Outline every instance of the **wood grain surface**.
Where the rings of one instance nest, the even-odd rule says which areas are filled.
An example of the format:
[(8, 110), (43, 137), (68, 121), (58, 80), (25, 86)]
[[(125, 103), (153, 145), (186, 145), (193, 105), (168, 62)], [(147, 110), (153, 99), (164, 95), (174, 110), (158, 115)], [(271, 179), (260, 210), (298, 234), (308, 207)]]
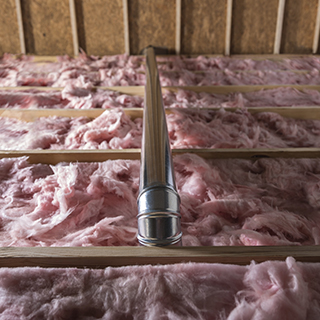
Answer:
[(11, 53), (15, 54), (21, 52), (20, 46), (18, 25), (15, 1), (13, 0), (0, 0), (0, 56), (4, 53)]
[(20, 267), (24, 266), (33, 267), (60, 267), (99, 268), (124, 266), (131, 265), (145, 265), (149, 264), (156, 265), (193, 262), (204, 263), (215, 263), (247, 265), (254, 261), (258, 263), (269, 260), (284, 260), (290, 256), (301, 262), (320, 262), (320, 246), (265, 246), (241, 247), (237, 246), (233, 247), (185, 247), (157, 247), (153, 248), (147, 247), (82, 247), (58, 248), (50, 247), (46, 248), (42, 247), (32, 248), (16, 248), (12, 247), (0, 248), (0, 267)]
[(27, 53), (42, 55), (62, 55), (66, 54), (73, 55), (73, 41), (72, 36), (70, 15), (69, 2), (68, 0), (23, 0), (21, 5), (25, 35), (26, 49)]
[(124, 34), (123, 15), (122, 0), (79, 0), (75, 2), (76, 8), (77, 21), (79, 40), (79, 45), (87, 54), (94, 55), (110, 55), (123, 53), (125, 52), (124, 41)]
[(278, 0), (234, 0), (233, 3), (231, 40), (231, 54), (251, 54), (272, 53), (274, 45), (276, 25), (278, 4)]
[(132, 0), (128, 1), (129, 19), (130, 52), (137, 55), (144, 48), (149, 45), (167, 47), (173, 53), (175, 49), (175, 30), (176, 26), (175, 19), (176, 15), (175, 10), (175, 0)]
[(182, 0), (181, 21), (182, 28), (181, 29), (181, 54), (203, 54), (210, 53), (223, 54), (225, 49), (226, 16), (226, 0)]
[(317, 11), (318, 0), (286, 0), (284, 18), (282, 37), (281, 45), (280, 50), (281, 53), (312, 53), (313, 40), (314, 36)]

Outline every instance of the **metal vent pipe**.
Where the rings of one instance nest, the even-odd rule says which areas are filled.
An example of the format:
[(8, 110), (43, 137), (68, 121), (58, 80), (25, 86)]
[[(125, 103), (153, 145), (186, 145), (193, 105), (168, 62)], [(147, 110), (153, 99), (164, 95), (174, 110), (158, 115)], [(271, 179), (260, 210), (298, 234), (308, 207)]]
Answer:
[(142, 145), (141, 154), (140, 181), (140, 193), (137, 201), (138, 205), (138, 239), (141, 245), (148, 246), (160, 246), (177, 245), (181, 244), (180, 198), (176, 190), (171, 152), (165, 115), (157, 66), (154, 49), (153, 47), (148, 47), (144, 50), (146, 57), (146, 75), (145, 98)]

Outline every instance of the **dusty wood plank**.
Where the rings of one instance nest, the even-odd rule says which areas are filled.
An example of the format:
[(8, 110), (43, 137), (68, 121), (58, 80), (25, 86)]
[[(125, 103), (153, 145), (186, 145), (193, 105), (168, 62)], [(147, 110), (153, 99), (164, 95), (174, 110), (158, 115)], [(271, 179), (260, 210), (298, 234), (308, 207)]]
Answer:
[(17, 17), (16, 4), (15, 0), (0, 0), (0, 17), (1, 15), (0, 22), (0, 55), (7, 53), (11, 53), (16, 54), (21, 53), (20, 41), (19, 36), (19, 28), (18, 21)]
[(125, 52), (124, 30), (123, 15), (123, 5), (122, 0), (78, 0), (76, 2), (77, 24), (78, 22), (79, 43), (80, 47), (88, 54), (97, 55), (104, 55), (121, 54)]
[(0, 267), (20, 267), (24, 266), (33, 267), (63, 267), (96, 268), (115, 267), (133, 265), (145, 265), (150, 264), (154, 265), (192, 262), (205, 263), (215, 263), (247, 265), (253, 261), (260, 262), (271, 260), (284, 260), (290, 256), (301, 262), (320, 262), (320, 246), (264, 246), (241, 247), (237, 246), (235, 247), (168, 247), (162, 248), (158, 247), (154, 248), (144, 247), (70, 247), (56, 248), (52, 247), (46, 248), (41, 247), (33, 248), (24, 248), (4, 247), (0, 248)]
[(278, 4), (278, 0), (243, 0), (239, 1), (234, 1), (233, 5), (232, 22), (232, 30), (231, 53), (243, 54), (252, 53), (258, 54), (267, 53), (272, 53), (274, 44)]
[(225, 0), (182, 0), (181, 25), (181, 54), (188, 54), (223, 53), (225, 52), (226, 15), (226, 4)]
[(29, 163), (39, 163), (52, 164), (54, 165), (61, 162), (100, 162), (108, 160), (127, 159), (133, 160), (140, 159), (140, 149), (125, 149), (121, 150), (32, 150), (10, 151), (0, 151), (0, 159), (5, 158), (15, 158), (25, 156), (29, 157)]
[(25, 0), (21, 2), (22, 8), (24, 31), (25, 29), (26, 51), (29, 53), (43, 55), (53, 55), (74, 54), (71, 27), (69, 1), (67, 0), (43, 0), (41, 1)]
[(281, 48), (281, 52), (286, 53), (312, 53), (313, 42), (315, 27), (317, 11), (317, 0), (286, 0), (283, 28)]
[(130, 46), (131, 54), (138, 54), (144, 48), (149, 45), (164, 47), (167, 47), (171, 52), (175, 52), (175, 36), (176, 32), (175, 15), (176, 17), (175, 8), (175, 0), (159, 0), (155, 1), (151, 0), (131, 0), (128, 2), (129, 16)]

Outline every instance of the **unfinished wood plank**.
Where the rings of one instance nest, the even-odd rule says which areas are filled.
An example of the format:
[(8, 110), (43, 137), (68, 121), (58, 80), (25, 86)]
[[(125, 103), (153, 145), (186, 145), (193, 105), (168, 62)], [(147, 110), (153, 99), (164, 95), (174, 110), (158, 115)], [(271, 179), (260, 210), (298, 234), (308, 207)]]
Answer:
[(226, 24), (226, 28), (225, 47), (225, 55), (228, 56), (230, 55), (231, 39), (232, 20), (232, 14), (233, 0), (227, 0), (227, 9)]
[(320, 262), (320, 250), (319, 246), (266, 246), (224, 247), (157, 247), (153, 248), (147, 247), (69, 247), (58, 248), (50, 247), (24, 248), (4, 247), (0, 248), (0, 267), (58, 267), (98, 268), (128, 266), (129, 265), (148, 265), (169, 264), (193, 262), (202, 263), (215, 263), (247, 265), (254, 261), (258, 263), (270, 260), (284, 260), (289, 256), (301, 262)]
[(21, 52), (23, 54), (27, 53), (26, 52), (25, 41), (24, 37), (23, 22), (22, 18), (21, 5), (20, 0), (15, 0), (16, 6), (17, 17), (19, 32), (19, 36)]
[(0, 55), (5, 53), (9, 53), (16, 54), (21, 53), (21, 48), (19, 36), (19, 26), (17, 16), (17, 9), (15, 0), (0, 0), (0, 10), (1, 14), (0, 25)]
[[(315, 90), (320, 91), (320, 85), (249, 85), (245, 86), (231, 85), (229, 86), (163, 86), (162, 91), (168, 90), (173, 92), (177, 92), (179, 90), (188, 90), (196, 92), (203, 92), (221, 94), (225, 94), (237, 92), (241, 93), (272, 89), (279, 88), (294, 88), (298, 90)], [(144, 92), (145, 88), (142, 86), (122, 86), (116, 86), (114, 87), (95, 87), (96, 89), (105, 90), (109, 90), (119, 92), (124, 94), (133, 95), (144, 97)], [(0, 91), (25, 91), (29, 90), (50, 91), (62, 91), (64, 88), (52, 87), (30, 87), (25, 86), (21, 87), (0, 87)]]
[(79, 38), (79, 45), (87, 54), (94, 55), (106, 55), (121, 54), (125, 52), (124, 27), (123, 4), (122, 0), (79, 0), (75, 2), (76, 8), (78, 28)]
[(273, 53), (275, 54), (279, 54), (280, 53), (280, 49), (282, 32), (283, 24), (284, 12), (285, 4), (285, 0), (279, 0), (278, 11), (277, 16), (276, 31), (275, 36), (274, 49)]
[(278, 0), (242, 0), (240, 1), (234, 1), (233, 5), (232, 20), (232, 34), (231, 53), (243, 54), (252, 53), (260, 54), (265, 53), (272, 53), (274, 45), (276, 22), (277, 18)]
[(0, 151), (0, 159), (5, 158), (15, 158), (24, 156), (28, 157), (30, 163), (37, 163), (52, 164), (54, 165), (61, 162), (100, 162), (108, 160), (127, 159), (135, 160), (140, 158), (140, 149), (134, 149), (112, 150), (106, 150), (30, 150), (8, 151)]
[(131, 0), (128, 2), (129, 16), (130, 46), (131, 54), (139, 54), (141, 50), (149, 45), (160, 47), (167, 47), (173, 54), (175, 50), (175, 36), (176, 32), (175, 15), (176, 6), (175, 0), (159, 0), (155, 1), (151, 0)]
[(223, 54), (225, 50), (226, 14), (226, 4), (225, 0), (182, 0), (181, 25), (182, 23), (181, 32), (181, 54), (195, 54), (218, 53)]
[(130, 47), (129, 28), (129, 23), (128, 4), (128, 0), (123, 0), (123, 11), (124, 35), (124, 39), (125, 53), (129, 55), (130, 55)]
[(312, 53), (313, 42), (316, 19), (317, 12), (317, 8), (318, 0), (287, 0), (286, 2), (282, 35), (281, 52), (286, 53)]
[(73, 43), (70, 18), (69, 0), (43, 0), (41, 1), (25, 0), (21, 2), (23, 18), (23, 23), (25, 34), (26, 49), (28, 53), (43, 55), (59, 55), (68, 54), (73, 55)]
[(320, 24), (320, 0), (318, 0), (317, 13), (315, 26), (313, 42), (313, 46), (312, 53), (315, 54), (317, 53), (319, 46), (319, 42)]
[(74, 0), (69, 0), (70, 16), (71, 26), (73, 42), (74, 56), (77, 56), (79, 53), (79, 45), (77, 27), (76, 14), (75, 9), (75, 5)]
[[(5, 158), (13, 158), (25, 156), (29, 157), (30, 163), (37, 163), (56, 164), (62, 162), (100, 162), (108, 160), (125, 159), (132, 159), (130, 160), (140, 159), (140, 149), (134, 149), (112, 150), (31, 150), (7, 151), (0, 151), (0, 159)], [(320, 158), (320, 148), (291, 148), (275, 149), (258, 148), (254, 149), (173, 149), (172, 152), (173, 156), (188, 153), (195, 154), (206, 159), (225, 159), (229, 158), (236, 159), (248, 159), (271, 158)]]
[(176, 0), (176, 29), (175, 48), (175, 52), (178, 56), (180, 54), (181, 50), (181, 9), (182, 3), (181, 5), (181, 0)]
[[(129, 87), (123, 86), (117, 86), (113, 87), (95, 87), (92, 89), (96, 89), (107, 90), (116, 91), (124, 94), (141, 96), (142, 98), (144, 95), (144, 86), (127, 86)], [(5, 90), (14, 91), (26, 91), (30, 90), (45, 91), (61, 91), (65, 88), (59, 87), (43, 87), (27, 86), (24, 86), (20, 87), (0, 87), (0, 91), (7, 91)]]

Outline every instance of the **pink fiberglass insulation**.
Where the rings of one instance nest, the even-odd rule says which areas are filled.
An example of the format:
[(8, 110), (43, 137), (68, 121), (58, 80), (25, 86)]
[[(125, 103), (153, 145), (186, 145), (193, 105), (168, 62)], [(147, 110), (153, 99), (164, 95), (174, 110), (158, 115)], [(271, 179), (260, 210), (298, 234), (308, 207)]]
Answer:
[[(0, 108), (20, 108), (18, 109), (45, 108), (84, 109), (101, 108), (105, 109), (117, 107), (130, 108), (143, 108), (143, 98), (138, 96), (122, 94), (118, 92), (93, 88), (89, 86), (84, 88), (68, 85), (61, 91), (41, 91), (34, 89), (20, 91), (12, 90), (0, 90)], [(176, 92), (165, 91), (163, 95), (164, 104), (166, 108), (238, 108), (249, 107), (306, 106), (320, 106), (320, 95), (319, 91), (313, 90), (300, 90), (282, 87), (283, 88), (267, 89), (245, 93), (216, 94), (203, 92), (199, 93), (180, 89)]]
[[(299, 120), (283, 117), (276, 113), (267, 112), (259, 113), (253, 115), (243, 109), (232, 112), (223, 109), (217, 110), (191, 110), (182, 109), (172, 111), (167, 116), (168, 131), (172, 148), (275, 148), (298, 147), (320, 147), (320, 120)], [(0, 117), (0, 150), (53, 149), (117, 149), (140, 148), (142, 135), (142, 118), (131, 119), (120, 109), (109, 109), (93, 120), (86, 117), (71, 118), (63, 117), (43, 117), (31, 122), (25, 122), (15, 119)]]
[(319, 159), (261, 159), (253, 161), (238, 159), (205, 160), (194, 155), (186, 155), (175, 157), (175, 170), (179, 193), (182, 200), (181, 210), (182, 214), (183, 245), (279, 245), (320, 244), (320, 217), (319, 213), (320, 183), (320, 164)]
[(0, 190), (1, 194), (0, 205), (1, 224), (0, 239), (1, 246), (81, 246), (136, 245), (136, 217), (137, 213), (136, 202), (139, 179), (139, 163), (135, 161), (109, 161), (101, 163), (90, 163), (62, 164), (51, 166), (42, 164), (30, 165), (24, 157), (16, 159), (0, 159), (0, 169), (1, 179)]
[[(281, 61), (273, 61), (269, 60), (257, 61), (246, 59), (239, 59), (223, 57), (209, 58), (201, 56), (197, 58), (171, 57), (158, 59), (159, 63), (161, 86), (184, 85), (233, 85), (276, 84), (320, 84), (319, 67), (319, 57), (308, 57), (297, 59), (285, 59)], [(145, 67), (144, 58), (123, 55), (98, 58), (82, 55), (76, 59), (60, 57), (58, 62), (44, 64), (34, 62), (29, 58), (13, 59), (8, 54), (1, 59), (0, 74), (0, 86), (45, 86), (62, 87), (69, 85), (84, 86), (88, 85), (101, 86), (132, 86), (145, 84)]]
[(244, 93), (237, 92), (226, 94), (218, 94), (202, 92), (200, 93), (180, 89), (176, 92), (165, 91), (163, 95), (164, 104), (166, 108), (215, 108), (219, 107), (230, 108), (257, 107), (263, 107), (300, 106), (320, 106), (320, 92), (315, 90), (309, 90), (305, 89), (301, 91), (290, 87), (280, 87), (282, 88), (268, 89)]
[(88, 109), (99, 108), (106, 109), (119, 107), (128, 108), (143, 108), (143, 98), (137, 96), (133, 96), (113, 91), (99, 89), (95, 90), (91, 87), (83, 88), (68, 85), (61, 91), (43, 91), (34, 89), (19, 91), (12, 90), (8, 91), (0, 90), (0, 108), (33, 109), (37, 108), (44, 109)]
[(319, 318), (320, 310), (320, 263), (297, 263), (293, 258), (289, 257), (284, 261), (269, 261), (258, 264), (252, 263), (248, 266), (197, 263), (190, 263), (160, 266), (135, 266), (101, 269), (51, 268), (0, 268), (0, 301), (1, 319), (11, 320), (26, 319), (34, 320), (51, 319), (126, 319), (207, 320), (291, 320), (314, 320)]
[[(297, 58), (285, 58), (280, 60), (267, 59), (261, 60), (245, 59), (241, 59), (233, 57), (206, 57), (201, 55), (193, 58), (182, 56), (157, 57), (160, 70), (170, 71), (189, 70), (222, 70), (226, 69), (233, 70), (311, 70), (320, 68), (320, 59), (315, 56), (308, 56)], [(81, 69), (89, 71), (95, 71), (101, 69), (119, 68), (130, 67), (136, 69), (145, 70), (145, 60), (143, 56), (136, 56), (120, 55), (97, 57), (87, 55), (81, 52), (77, 58), (71, 58), (67, 56), (58, 56), (56, 62), (37, 63), (32, 56), (23, 56), (17, 57), (9, 54), (5, 54), (0, 61), (2, 68), (16, 68), (39, 71), (44, 68), (47, 71), (57, 71), (67, 69)]]
[[(183, 245), (189, 246), (230, 245), (312, 245), (320, 244), (320, 163), (319, 159), (261, 159), (256, 161), (235, 159), (206, 161), (195, 155), (186, 154), (174, 157), (177, 188), (181, 198)], [(28, 163), (26, 158), (7, 159), (0, 159), (0, 217), (2, 227), (0, 231), (0, 246), (104, 246), (137, 245), (137, 210), (136, 201), (139, 185), (139, 161), (122, 160), (108, 161), (100, 163), (87, 163), (59, 164), (55, 166)]]
[(168, 131), (172, 147), (175, 148), (275, 148), (298, 147), (320, 147), (320, 120), (300, 120), (282, 117), (281, 115), (271, 112), (263, 112), (252, 115), (244, 109), (233, 112), (226, 111), (225, 109), (213, 110), (204, 110), (181, 109), (177, 110), (173, 110), (167, 116)]
[(132, 120), (121, 110), (113, 109), (106, 111), (98, 117), (94, 119), (83, 117), (74, 118), (60, 117), (42, 117), (33, 122), (25, 122), (9, 118), (0, 118), (0, 149), (5, 150), (47, 149), (118, 149), (141, 148), (142, 126), (142, 118), (137, 118)]

